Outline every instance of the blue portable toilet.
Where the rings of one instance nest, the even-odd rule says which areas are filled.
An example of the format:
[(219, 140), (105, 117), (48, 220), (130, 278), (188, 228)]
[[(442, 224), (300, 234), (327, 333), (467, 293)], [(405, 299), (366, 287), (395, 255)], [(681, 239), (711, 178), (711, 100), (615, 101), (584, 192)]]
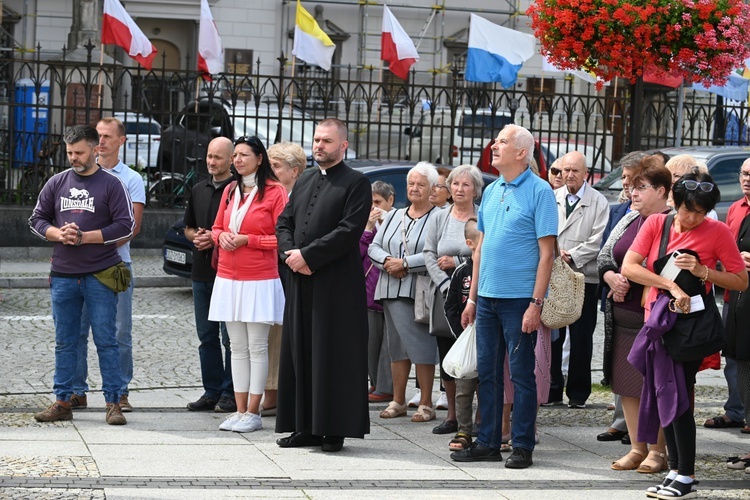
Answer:
[(38, 152), (43, 146), (48, 134), (49, 116), (49, 104), (50, 84), (49, 80), (43, 80), (37, 94), (35, 82), (29, 78), (16, 81), (14, 101), (14, 129), (16, 136), (13, 163), (16, 168), (20, 168), (28, 164), (35, 164)]

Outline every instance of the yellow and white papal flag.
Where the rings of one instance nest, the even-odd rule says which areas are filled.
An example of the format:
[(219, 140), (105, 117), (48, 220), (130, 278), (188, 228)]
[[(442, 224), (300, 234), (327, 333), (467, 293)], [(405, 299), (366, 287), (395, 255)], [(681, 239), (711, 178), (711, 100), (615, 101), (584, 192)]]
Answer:
[(310, 64), (316, 65), (327, 71), (330, 71), (332, 58), (336, 47), (329, 37), (319, 26), (311, 14), (302, 7), (300, 0), (297, 0), (296, 20), (294, 38), (294, 42), (292, 54), (296, 57)]

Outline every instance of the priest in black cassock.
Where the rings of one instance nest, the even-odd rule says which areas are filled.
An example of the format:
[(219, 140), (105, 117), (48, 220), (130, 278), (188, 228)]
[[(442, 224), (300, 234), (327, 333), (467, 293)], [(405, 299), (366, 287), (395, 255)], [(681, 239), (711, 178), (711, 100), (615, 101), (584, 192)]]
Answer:
[(365, 283), (359, 251), (359, 240), (368, 219), (371, 206), (371, 187), (364, 175), (347, 166), (342, 160), (348, 146), (346, 125), (338, 119), (326, 119), (317, 126), (314, 137), (313, 154), (321, 169), (302, 176), (293, 189), (289, 201), (276, 226), (279, 254), (289, 268), (286, 295), (279, 373), (276, 432), (293, 432), (290, 436), (278, 439), (279, 447), (321, 446), (323, 451), (341, 451), (345, 437), (360, 438), (369, 433), (369, 412), (367, 394), (367, 354), (368, 334)]

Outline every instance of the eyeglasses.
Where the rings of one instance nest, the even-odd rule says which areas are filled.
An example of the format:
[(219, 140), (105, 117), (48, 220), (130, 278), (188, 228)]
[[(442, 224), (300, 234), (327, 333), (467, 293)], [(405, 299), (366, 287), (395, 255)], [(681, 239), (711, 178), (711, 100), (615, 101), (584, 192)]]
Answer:
[(714, 189), (715, 185), (709, 182), (700, 182), (693, 180), (683, 180), (682, 182), (685, 186), (687, 190), (694, 191), (699, 188), (704, 192), (710, 192)]
[(741, 171), (740, 173), (740, 177), (743, 178), (750, 178), (750, 172)]
[(247, 144), (253, 146), (260, 147), (264, 147), (263, 145), (257, 136), (241, 136), (234, 141), (234, 146), (241, 144)]
[(632, 186), (628, 188), (631, 194), (637, 191), (641, 192), (648, 188), (656, 188), (656, 186), (651, 184), (642, 184), (644, 185), (636, 186)]
[(448, 190), (448, 187), (446, 185), (440, 184), (435, 184), (434, 187), (439, 190), (440, 189), (444, 189)]
[(550, 168), (550, 171), (553, 176), (557, 176), (561, 174), (563, 170), (556, 168), (552, 167), (554, 168)]

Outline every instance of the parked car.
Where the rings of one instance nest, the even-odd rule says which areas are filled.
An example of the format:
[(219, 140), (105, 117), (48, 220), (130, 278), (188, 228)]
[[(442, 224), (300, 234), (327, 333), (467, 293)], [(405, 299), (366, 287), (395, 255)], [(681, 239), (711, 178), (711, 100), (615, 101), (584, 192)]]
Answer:
[(494, 139), (505, 125), (512, 123), (511, 114), (507, 111), (480, 108), (475, 112), (470, 109), (457, 109), (453, 127), (451, 127), (451, 112), (449, 108), (439, 108), (433, 113), (428, 110), (421, 113), (419, 120), (415, 126), (405, 128), (404, 132), (408, 137), (408, 159), (415, 161), (421, 160), (452, 165), (477, 164), (488, 141)]
[(119, 156), (125, 165), (139, 165), (144, 168), (157, 166), (158, 160), (159, 146), (161, 138), (161, 126), (156, 120), (137, 113), (123, 113), (117, 112), (112, 115), (124, 123), (126, 135), (126, 143), (120, 148)]
[[(205, 160), (208, 144), (213, 138), (223, 136), (233, 141), (240, 136), (257, 136), (265, 143), (266, 147), (283, 140), (294, 142), (302, 146), (307, 155), (309, 164), (313, 166), (312, 149), (315, 120), (297, 109), (286, 106), (280, 110), (276, 104), (245, 105), (239, 104), (233, 108), (224, 100), (203, 98), (195, 102), (189, 103), (178, 116), (175, 123), (166, 128), (162, 136), (158, 155), (160, 171), (178, 173), (185, 176), (194, 165), (200, 179), (208, 176)], [(350, 149), (346, 151), (346, 158), (356, 158), (356, 153)]]
[[(729, 206), (743, 196), (739, 182), (739, 174), (742, 163), (750, 156), (750, 148), (733, 146), (729, 147), (693, 147), (665, 148), (658, 150), (665, 153), (671, 157), (682, 154), (690, 154), (698, 160), (705, 162), (721, 194), (720, 201), (715, 208), (720, 220), (725, 221)], [(622, 168), (618, 167), (597, 183), (592, 186), (606, 196), (611, 203), (616, 203), (622, 188)]]
[[(380, 180), (387, 182), (393, 185), (396, 193), (394, 207), (399, 208), (406, 206), (407, 202), (406, 191), (406, 176), (408, 172), (416, 163), (399, 161), (355, 159), (347, 161), (347, 164), (363, 173), (371, 183)], [(192, 244), (184, 235), (185, 224), (181, 218), (166, 233), (163, 246), (163, 270), (168, 274), (190, 278), (192, 266)], [(498, 178), (494, 174), (483, 173), (485, 187)], [(309, 169), (304, 172), (313, 172), (315, 169)]]
[(557, 159), (569, 152), (574, 151), (579, 151), (586, 157), (586, 165), (590, 173), (592, 179), (597, 180), (612, 171), (612, 165), (610, 161), (598, 147), (586, 143), (574, 141), (568, 141), (563, 139), (557, 140), (553, 138), (549, 140), (540, 142), (546, 153), (546, 164), (549, 165)]

